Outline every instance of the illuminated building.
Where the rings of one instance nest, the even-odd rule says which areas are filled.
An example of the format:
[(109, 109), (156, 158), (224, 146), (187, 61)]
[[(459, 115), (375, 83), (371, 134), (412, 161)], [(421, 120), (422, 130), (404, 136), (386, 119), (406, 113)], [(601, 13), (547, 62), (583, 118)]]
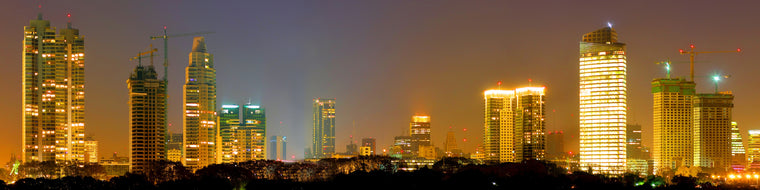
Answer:
[(747, 161), (745, 148), (743, 144), (743, 140), (737, 123), (732, 121), (731, 124), (731, 149), (732, 161), (731, 168), (735, 170), (743, 170), (745, 167), (746, 169)]
[(699, 94), (695, 96), (693, 101), (694, 109), (694, 165), (702, 167), (712, 167), (721, 170), (727, 170), (731, 163), (731, 128), (733, 101), (734, 97), (729, 91), (716, 94)]
[(546, 158), (550, 160), (555, 160), (564, 157), (566, 153), (564, 147), (564, 132), (562, 131), (549, 131), (546, 135)]
[(168, 139), (166, 147), (167, 151), (167, 160), (174, 162), (181, 162), (182, 158), (182, 148), (183, 138), (182, 133), (169, 133), (169, 139)]
[(268, 158), (266, 159), (273, 160), (287, 160), (286, 151), (287, 137), (285, 136), (271, 136), (269, 140), (269, 146), (267, 147), (268, 153)]
[(166, 83), (159, 79), (153, 65), (147, 66), (138, 65), (132, 73), (130, 77), (127, 81), (129, 92), (129, 110), (130, 150), (129, 155), (130, 171), (134, 173), (141, 173), (145, 172), (149, 164), (153, 161), (162, 160), (166, 159), (165, 155), (166, 135), (165, 124), (166, 120), (164, 112), (166, 105), (164, 99), (166, 88)]
[(241, 107), (237, 105), (223, 105), (222, 109), (219, 113), (219, 137), (220, 145), (216, 148), (221, 149), (218, 153), (220, 158), (219, 163), (232, 163), (266, 159), (265, 155), (266, 151), (266, 117), (264, 108), (257, 105), (246, 105)]
[(755, 162), (760, 162), (760, 130), (749, 130), (748, 133), (749, 133), (746, 154), (747, 152), (747, 158), (750, 163)]
[(513, 90), (488, 90), (484, 92), (485, 106), (484, 147), (485, 161), (492, 162), (517, 162), (530, 159), (541, 160), (545, 159), (545, 147), (546, 145), (544, 132), (545, 128), (544, 120), (545, 120), (544, 110), (545, 100), (545, 87), (526, 87)]
[(545, 109), (544, 111), (545, 103), (545, 87), (525, 87), (515, 89), (516, 101), (515, 119), (514, 120), (515, 143), (516, 161), (525, 160), (544, 160), (545, 154), (545, 137), (544, 133), (545, 129)]
[(84, 38), (79, 35), (79, 30), (72, 28), (71, 22), (67, 22), (67, 27), (61, 30), (56, 34), (56, 28), (50, 26), (50, 22), (42, 19), (41, 13), (36, 20), (31, 20), (29, 25), (24, 27), (24, 33), (22, 59), (22, 93), (23, 103), (22, 132), (23, 136), (22, 143), (22, 162), (37, 161), (54, 161), (58, 162), (69, 161), (85, 161), (84, 152), (85, 97), (84, 92), (84, 69), (85, 65)]
[(205, 41), (204, 37), (194, 37), (192, 50), (189, 56), (189, 64), (186, 68), (186, 79), (183, 91), (184, 103), (183, 101), (184, 153), (183, 164), (193, 171), (217, 162), (216, 157), (216, 137), (217, 133), (216, 118), (216, 72), (214, 66), (213, 55), (207, 52)]
[(596, 174), (621, 175), (626, 171), (626, 135), (626, 111), (627, 107), (626, 98), (626, 52), (625, 44), (617, 42), (617, 34), (614, 29), (609, 26), (584, 35), (580, 44), (579, 62), (580, 70), (580, 120), (580, 167), (584, 170), (590, 169)]
[(370, 154), (368, 155), (375, 155), (377, 154), (376, 149), (376, 140), (373, 138), (363, 138), (362, 141), (362, 146), (365, 146), (370, 147)]
[(359, 148), (360, 154), (358, 155), (365, 156), (372, 156), (373, 154), (372, 147), (368, 146), (362, 146), (360, 147)]
[(420, 115), (412, 116), (412, 120), (410, 124), (410, 130), (411, 142), (410, 142), (412, 154), (416, 154), (419, 155), (420, 146), (431, 146), (431, 140), (430, 135), (431, 131), (430, 120), (430, 116)]
[(514, 103), (515, 95), (513, 90), (488, 90), (484, 92), (485, 105), (484, 130), (484, 145), (482, 153), (484, 154), (484, 161), (491, 162), (511, 162), (515, 161), (514, 134)]
[(311, 154), (312, 158), (330, 158), (332, 154), (335, 154), (335, 99), (329, 99), (317, 98), (313, 100), (313, 126)]
[(91, 137), (87, 137), (85, 141), (84, 142), (85, 162), (90, 163), (97, 163), (98, 161), (98, 141), (93, 140)]
[(652, 91), (654, 99), (653, 110), (653, 118), (654, 124), (653, 128), (654, 138), (653, 156), (655, 173), (660, 173), (677, 169), (682, 166), (692, 166), (693, 162), (694, 133), (693, 128), (693, 98), (695, 95), (695, 83), (681, 79), (661, 78), (652, 80)]
[(394, 143), (391, 149), (390, 157), (403, 158), (410, 158), (415, 156), (412, 152), (412, 144), (411, 146), (412, 137), (410, 136), (397, 136), (395, 137), (394, 138)]

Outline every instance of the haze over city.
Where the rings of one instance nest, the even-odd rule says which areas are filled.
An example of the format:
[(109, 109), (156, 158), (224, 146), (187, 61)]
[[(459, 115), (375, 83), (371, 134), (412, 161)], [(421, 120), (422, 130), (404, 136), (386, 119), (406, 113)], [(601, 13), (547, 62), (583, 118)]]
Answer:
[[(684, 77), (688, 75), (688, 57), (677, 52), (693, 43), (699, 51), (743, 49), (741, 54), (711, 55), (698, 56), (696, 77), (697, 92), (712, 92), (714, 87), (710, 77), (716, 73), (732, 75), (718, 84), (721, 91), (732, 91), (735, 96), (733, 118), (743, 131), (760, 128), (753, 108), (759, 106), (760, 89), (754, 87), (760, 80), (755, 73), (760, 67), (753, 61), (760, 59), (760, 26), (753, 23), (760, 15), (755, 9), (760, 3), (750, 2), (714, 4), (710, 1), (622, 2), (613, 6), (600, 2), (543, 1), (523, 2), (408, 1), (225, 1), (191, 2), (153, 1), (24, 1), (6, 2), (0, 9), (3, 28), (0, 32), (0, 56), (7, 68), (0, 70), (0, 100), (0, 119), (6, 132), (0, 133), (0, 157), (21, 154), (21, 60), (20, 51), (23, 27), (40, 13), (57, 28), (64, 28), (69, 12), (73, 24), (87, 40), (86, 95), (86, 133), (99, 141), (102, 155), (112, 152), (126, 153), (129, 128), (126, 79), (138, 63), (128, 60), (151, 44), (160, 48), (161, 41), (151, 41), (148, 37), (159, 35), (165, 25), (170, 34), (211, 31), (215, 34), (205, 35), (208, 52), (214, 54), (217, 79), (217, 105), (249, 102), (267, 107), (267, 134), (289, 136), (287, 155), (302, 159), (311, 139), (311, 99), (319, 97), (336, 98), (336, 151), (342, 152), (351, 135), (356, 141), (364, 137), (376, 137), (378, 149), (391, 146), (393, 137), (407, 133), (411, 116), (417, 113), (431, 115), (432, 144), (441, 146), (450, 127), (458, 133), (456, 137), (469, 139), (458, 146), (471, 153), (483, 140), (483, 91), (495, 87), (498, 80), (506, 89), (529, 85), (546, 86), (546, 131), (563, 130), (566, 134), (566, 150), (578, 151), (578, 44), (582, 35), (611, 24), (618, 34), (619, 41), (627, 44), (628, 123), (642, 124), (644, 145), (652, 145), (652, 105), (651, 80), (666, 75), (663, 67), (654, 63), (669, 59), (673, 61), (673, 76)], [(182, 129), (182, 89), (192, 38), (178, 38), (170, 41), (169, 116), (170, 130), (177, 133)], [(161, 57), (156, 57), (156, 64), (160, 68)]]

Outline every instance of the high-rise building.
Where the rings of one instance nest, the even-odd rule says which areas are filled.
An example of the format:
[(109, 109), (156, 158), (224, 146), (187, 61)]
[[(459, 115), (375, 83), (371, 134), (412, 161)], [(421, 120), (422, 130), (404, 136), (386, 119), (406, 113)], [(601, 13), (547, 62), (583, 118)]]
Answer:
[(733, 101), (734, 97), (730, 92), (722, 92), (717, 94), (699, 94), (694, 97), (693, 105), (694, 123), (694, 165), (702, 167), (710, 167), (722, 170), (728, 170), (731, 164), (731, 128)]
[(416, 156), (411, 152), (413, 152), (411, 147), (412, 137), (410, 136), (397, 136), (395, 137), (394, 138), (394, 143), (391, 149), (391, 157), (404, 158), (410, 158)]
[(286, 151), (287, 137), (285, 136), (271, 136), (269, 140), (268, 154), (268, 158), (266, 159), (273, 160), (287, 160)]
[(79, 35), (79, 30), (72, 27), (71, 22), (67, 23), (67, 27), (60, 30), (56, 35), (56, 28), (50, 26), (50, 22), (43, 19), (41, 13), (36, 20), (31, 20), (29, 25), (24, 27), (22, 74), (23, 120), (22, 161), (54, 161), (58, 162), (69, 161), (85, 161), (84, 152), (85, 126), (84, 69), (85, 65), (84, 38)]
[(739, 129), (737, 122), (731, 121), (731, 151), (732, 159), (731, 168), (738, 171), (746, 168), (747, 164), (747, 160), (745, 148), (743, 142), (742, 136)]
[(167, 160), (174, 162), (181, 162), (182, 158), (183, 144), (183, 138), (182, 133), (169, 133), (169, 138), (167, 141), (166, 150), (167, 148)]
[(543, 160), (546, 154), (545, 149), (546, 144), (545, 139), (544, 109), (545, 101), (545, 87), (525, 87), (512, 90), (488, 90), (484, 92), (485, 104), (484, 150), (486, 162), (515, 162), (532, 159), (537, 160)]
[(373, 138), (363, 138), (362, 141), (362, 146), (365, 146), (370, 147), (370, 153), (367, 155), (375, 155), (377, 154), (376, 149), (376, 140)]
[(189, 56), (189, 64), (186, 69), (186, 79), (183, 91), (184, 101), (183, 107), (184, 147), (185, 151), (183, 162), (188, 168), (194, 171), (217, 162), (216, 157), (216, 135), (218, 129), (216, 125), (216, 72), (214, 66), (213, 55), (207, 52), (207, 50), (204, 37), (194, 37), (192, 50)]
[(431, 130), (430, 120), (430, 116), (424, 115), (413, 115), (410, 124), (410, 129), (409, 127), (411, 139), (410, 145), (411, 145), (412, 154), (419, 154), (420, 146), (431, 146), (431, 140), (430, 136)]
[(693, 162), (694, 131), (693, 130), (693, 106), (692, 102), (695, 95), (695, 83), (681, 79), (661, 78), (652, 80), (653, 106), (653, 116), (654, 124), (653, 129), (654, 139), (653, 156), (655, 173), (660, 173), (677, 169), (682, 166), (692, 166)]
[(747, 158), (750, 163), (755, 162), (760, 162), (760, 130), (750, 130), (748, 132), (749, 134), (748, 138), (747, 151), (746, 149), (747, 154)]
[(218, 147), (219, 163), (228, 163), (243, 162), (253, 160), (261, 160), (266, 159), (266, 117), (264, 108), (258, 105), (246, 105), (242, 107), (235, 105), (223, 105), (222, 109), (219, 113), (219, 128)]
[(580, 44), (579, 64), (580, 68), (580, 120), (580, 167), (584, 170), (590, 169), (595, 174), (622, 175), (626, 170), (626, 136), (626, 111), (627, 107), (626, 98), (626, 51), (625, 44), (618, 42), (616, 31), (610, 27), (605, 27), (584, 35)]
[(150, 163), (154, 161), (166, 159), (165, 150), (166, 141), (165, 124), (166, 120), (164, 112), (166, 104), (164, 100), (166, 85), (163, 80), (158, 79), (158, 75), (152, 65), (148, 66), (138, 65), (134, 70), (127, 82), (129, 93), (129, 108), (130, 150), (129, 154), (130, 166), (130, 171), (137, 173), (141, 173), (146, 172)]
[(545, 87), (525, 87), (515, 89), (516, 106), (514, 123), (515, 141), (515, 146), (516, 158), (518, 161), (525, 160), (544, 160), (545, 154), (545, 137), (544, 133), (545, 129)]
[(455, 136), (455, 132), (453, 131), (448, 131), (446, 136), (446, 140), (444, 142), (444, 153), (446, 157), (460, 157), (464, 155), (462, 155), (462, 151), (457, 145), (457, 140)]
[(649, 174), (649, 156), (648, 149), (641, 144), (642, 140), (642, 132), (641, 125), (637, 124), (627, 124), (626, 131), (626, 150), (627, 168), (628, 172), (636, 173), (638, 174), (645, 175)]
[(317, 98), (313, 100), (313, 128), (311, 154), (312, 158), (320, 159), (323, 158), (330, 158), (335, 152), (335, 99)]
[(548, 131), (546, 137), (546, 158), (549, 160), (556, 160), (561, 158), (565, 156), (564, 141), (564, 132), (562, 131)]
[(483, 146), (484, 161), (493, 162), (511, 162), (515, 161), (514, 132), (514, 107), (515, 92), (512, 90), (488, 90), (484, 92), (485, 107), (484, 128), (484, 148)]
[(88, 136), (84, 142), (85, 162), (90, 163), (98, 163), (98, 141), (96, 141), (90, 137), (89, 138)]

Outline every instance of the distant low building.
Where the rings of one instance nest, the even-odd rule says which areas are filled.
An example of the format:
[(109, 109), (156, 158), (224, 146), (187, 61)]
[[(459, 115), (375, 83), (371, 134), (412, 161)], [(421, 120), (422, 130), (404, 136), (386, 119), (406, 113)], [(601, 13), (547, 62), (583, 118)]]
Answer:
[(360, 154), (358, 155), (365, 156), (369, 156), (373, 155), (372, 147), (368, 146), (361, 146), (359, 149)]

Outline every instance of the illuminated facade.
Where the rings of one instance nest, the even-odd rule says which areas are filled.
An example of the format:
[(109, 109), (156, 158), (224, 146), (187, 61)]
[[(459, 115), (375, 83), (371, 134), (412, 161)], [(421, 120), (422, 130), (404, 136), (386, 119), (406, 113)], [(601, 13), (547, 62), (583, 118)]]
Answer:
[(79, 35), (79, 30), (72, 28), (70, 21), (66, 28), (61, 30), (56, 34), (55, 28), (50, 26), (50, 22), (42, 19), (41, 13), (36, 20), (31, 20), (30, 25), (24, 27), (24, 33), (22, 59), (22, 90), (23, 104), (22, 131), (23, 135), (22, 144), (22, 162), (35, 161), (54, 161), (58, 162), (69, 161), (85, 161), (84, 152), (84, 116), (85, 110), (84, 77), (84, 38)]
[(85, 154), (85, 162), (90, 163), (97, 163), (98, 161), (98, 141), (96, 141), (88, 137), (86, 141), (84, 141), (84, 146), (85, 146), (84, 150)]
[(491, 162), (515, 162), (514, 131), (514, 103), (515, 95), (513, 90), (488, 90), (484, 92), (485, 107), (484, 114), (484, 148), (483, 146), (484, 161)]
[(335, 106), (336, 102), (335, 99), (329, 99), (317, 98), (313, 100), (313, 126), (311, 154), (312, 158), (320, 159), (321, 158), (330, 158), (335, 152)]
[(162, 160), (166, 159), (165, 150), (166, 141), (165, 124), (166, 120), (164, 112), (166, 105), (164, 99), (166, 88), (166, 83), (162, 80), (158, 79), (158, 76), (153, 66), (146, 66), (138, 65), (132, 73), (130, 77), (127, 81), (129, 92), (129, 108), (130, 150), (129, 155), (130, 167), (130, 171), (136, 173), (144, 173), (152, 161)]
[(626, 111), (627, 107), (626, 98), (626, 52), (625, 44), (617, 42), (617, 34), (613, 28), (606, 27), (584, 35), (580, 44), (579, 64), (580, 68), (580, 151), (580, 167), (585, 170), (590, 169), (596, 174), (622, 175), (626, 170), (626, 128)]
[(419, 151), (421, 146), (431, 146), (431, 140), (430, 136), (431, 130), (430, 120), (430, 116), (422, 115), (416, 115), (412, 117), (410, 124), (410, 128), (411, 143), (410, 141), (412, 153), (421, 156)]
[(732, 160), (731, 167), (735, 170), (742, 170), (746, 168), (747, 162), (746, 152), (743, 143), (743, 141), (737, 122), (731, 122), (731, 150)]
[(515, 151), (516, 161), (527, 160), (544, 160), (545, 156), (545, 148), (546, 144), (544, 130), (545, 132), (545, 87), (525, 87), (515, 89), (516, 100), (516, 106), (514, 123), (515, 141)]
[(167, 160), (174, 162), (181, 162), (182, 159), (183, 135), (182, 133), (171, 133), (170, 131), (169, 135), (169, 139), (167, 139), (167, 143), (166, 147), (167, 153)]
[(760, 161), (760, 130), (749, 130), (748, 133), (749, 133), (746, 154), (747, 152), (747, 158), (750, 163), (758, 161)]
[(183, 91), (184, 102), (183, 106), (184, 148), (184, 155), (183, 164), (190, 169), (194, 171), (217, 162), (216, 157), (216, 137), (217, 133), (216, 118), (216, 73), (214, 66), (213, 55), (207, 52), (205, 41), (204, 37), (194, 37), (192, 50), (189, 56), (189, 64), (186, 69), (186, 79)]
[(219, 143), (218, 147), (219, 163), (230, 163), (243, 162), (253, 160), (262, 160), (266, 159), (266, 117), (264, 109), (257, 105), (245, 105), (241, 107), (237, 105), (223, 105), (222, 109), (219, 113), (219, 135), (218, 137)]
[(363, 138), (362, 141), (362, 146), (370, 147), (370, 151), (369, 155), (375, 155), (377, 154), (376, 149), (376, 139), (372, 138)]
[(654, 138), (653, 156), (654, 164), (654, 169), (656, 174), (669, 171), (674, 170), (682, 166), (692, 166), (693, 162), (694, 131), (693, 128), (693, 98), (695, 95), (695, 83), (681, 79), (660, 78), (652, 80), (652, 91), (654, 100), (653, 104)]
[(446, 139), (444, 143), (444, 153), (446, 157), (463, 157), (462, 150), (458, 148), (457, 144), (457, 140), (455, 136), (455, 132), (453, 131), (448, 131), (446, 137)]
[(545, 139), (544, 109), (545, 87), (526, 87), (513, 90), (488, 90), (484, 92), (485, 106), (484, 146), (485, 160), (491, 162), (517, 162), (530, 159), (539, 160), (545, 159), (545, 148), (546, 144)]
[(733, 101), (734, 97), (729, 91), (717, 94), (698, 94), (694, 99), (694, 165), (702, 167), (711, 167), (723, 170), (728, 170), (731, 164), (731, 128)]

